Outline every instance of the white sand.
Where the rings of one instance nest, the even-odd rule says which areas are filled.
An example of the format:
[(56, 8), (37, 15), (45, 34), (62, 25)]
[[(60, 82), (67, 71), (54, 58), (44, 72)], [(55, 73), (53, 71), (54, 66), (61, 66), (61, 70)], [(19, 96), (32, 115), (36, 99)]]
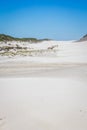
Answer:
[[(18, 56), (13, 58), (4, 57), (0, 57), (0, 78), (0, 92), (0, 130), (87, 130), (87, 42), (76, 43), (70, 42), (58, 42), (59, 49), (57, 53), (56, 52), (56, 57), (22, 57)], [(40, 46), (39, 44), (38, 47)]]
[[(10, 58), (5, 56), (1, 57), (3, 56), (0, 56), (0, 64), (3, 63), (12, 62), (10, 61), (15, 62), (21, 62), (21, 61), (25, 62), (26, 61), (28, 62), (39, 63), (37, 62), (42, 63), (68, 63), (66, 62), (71, 63), (87, 63), (87, 41), (83, 42), (79, 42), (67, 41), (49, 41), (45, 43), (44, 42), (35, 44), (31, 44), (27, 43), (25, 45), (26, 47), (30, 46), (29, 47), (34, 49), (32, 50), (40, 50), (44, 49), (44, 50), (48, 48), (49, 47), (55, 46), (58, 45), (58, 48), (54, 48), (56, 49), (55, 56), (53, 52), (53, 57), (52, 54), (48, 54), (48, 57), (47, 54), (42, 57), (43, 56), (38, 56), (38, 57), (34, 55), (34, 57), (30, 56), (22, 57), (24, 56), (17, 56)], [(16, 44), (20, 44), (18, 43), (11, 43), (12, 45)], [(24, 43), (20, 43), (21, 46), (23, 46), (22, 44)], [(27, 44), (29, 45), (26, 45)], [(49, 56), (50, 55), (52, 56)]]
[[(11, 58), (2, 56), (0, 58), (0, 77), (7, 77), (9, 76), (21, 77), (25, 76), (30, 77), (37, 77), (46, 76), (51, 77), (55, 76), (60, 77), (61, 75), (61, 74), (65, 76), (66, 75), (69, 73), (69, 77), (73, 72), (75, 77), (77, 73), (81, 75), (83, 74), (81, 73), (86, 73), (87, 71), (87, 40), (86, 42), (82, 42), (64, 41), (49, 41), (46, 43), (41, 43), (33, 44), (25, 43), (29, 46), (35, 49), (45, 49), (49, 47), (51, 47), (55, 45), (58, 45), (57, 52), (56, 50), (55, 56), (43, 56), (45, 57), (40, 56), (36, 57), (37, 56), (31, 57), (33, 56), (16, 56)], [(16, 44), (20, 44), (18, 43), (13, 43)], [(22, 44), (24, 43), (19, 43)]]
[(87, 130), (87, 83), (86, 79), (83, 80), (75, 78), (72, 75), (72, 78), (57, 78), (53, 79), (47, 78), (11, 78), (13, 79), (8, 78), (4, 79), (0, 79), (0, 118), (2, 118), (2, 120), (0, 120), (0, 130), (59, 130)]

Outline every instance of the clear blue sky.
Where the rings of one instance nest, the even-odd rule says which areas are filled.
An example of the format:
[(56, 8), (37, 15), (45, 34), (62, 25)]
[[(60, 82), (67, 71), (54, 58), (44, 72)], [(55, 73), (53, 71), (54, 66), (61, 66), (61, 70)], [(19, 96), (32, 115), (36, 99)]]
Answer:
[(17, 37), (28, 37), (45, 38), (49, 38), (59, 40), (67, 40), (78, 39), (87, 33), (87, 0), (0, 0), (0, 33), (8, 34)]

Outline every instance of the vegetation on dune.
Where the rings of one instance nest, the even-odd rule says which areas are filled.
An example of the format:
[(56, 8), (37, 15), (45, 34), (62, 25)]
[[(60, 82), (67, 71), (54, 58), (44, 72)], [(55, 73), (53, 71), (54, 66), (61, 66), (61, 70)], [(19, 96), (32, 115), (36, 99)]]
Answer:
[[(56, 50), (54, 49), (58, 46), (52, 46), (45, 49), (41, 49), (37, 48), (39, 49), (36, 48), (36, 49), (29, 46), (30, 44), (29, 45), (26, 43), (20, 43), (23, 42), (36, 43), (38, 42), (47, 41), (50, 39), (41, 39), (39, 40), (35, 38), (15, 38), (11, 36), (3, 34), (0, 34), (0, 42), (1, 40), (0, 44), (1, 42), (0, 47), (0, 56), (8, 56), (10, 57), (19, 55), (22, 56), (37, 56), (52, 55), (50, 54), (54, 55)], [(13, 42), (11, 41), (17, 41), (15, 42), (11, 43)]]
[(14, 41), (27, 42), (36, 42), (34, 43), (40, 42), (45, 40), (46, 41), (50, 40), (48, 39), (42, 39), (30, 38), (16, 38), (8, 35), (2, 34), (0, 34), (0, 41)]
[(0, 41), (13, 41), (15, 38), (8, 35), (2, 34), (0, 34)]

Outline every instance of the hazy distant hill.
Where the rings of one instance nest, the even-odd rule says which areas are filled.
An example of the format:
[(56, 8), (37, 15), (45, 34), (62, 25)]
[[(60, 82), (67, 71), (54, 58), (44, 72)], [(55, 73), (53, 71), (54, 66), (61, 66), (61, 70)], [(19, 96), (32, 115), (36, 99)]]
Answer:
[(79, 41), (79, 42), (83, 41), (87, 41), (87, 34), (83, 36)]
[(8, 35), (2, 34), (0, 34), (0, 41), (16, 41), (29, 42), (40, 42), (45, 40), (46, 41), (50, 40), (48, 39), (42, 39), (30, 38), (16, 38)]

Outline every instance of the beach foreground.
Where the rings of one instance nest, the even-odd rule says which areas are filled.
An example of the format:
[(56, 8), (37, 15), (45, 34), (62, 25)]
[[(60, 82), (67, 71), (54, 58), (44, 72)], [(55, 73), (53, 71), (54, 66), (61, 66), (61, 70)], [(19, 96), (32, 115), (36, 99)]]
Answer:
[(4, 78), (0, 79), (0, 130), (25, 130), (23, 129), (30, 130), (58, 130), (56, 129), (65, 130), (87, 130), (87, 101), (86, 103), (87, 95), (87, 81), (84, 74), (84, 78), (77, 76), (77, 78), (73, 76), (71, 77), (62, 77), (62, 76), (58, 78)]
[[(57, 50), (50, 54), (50, 53), (45, 47), (46, 51), (46, 56), (37, 56), (39, 57), (31, 56), (10, 56), (12, 57), (4, 56), (4, 55), (0, 57), (0, 130), (87, 130), (87, 100), (86, 102), (87, 96), (87, 42), (75, 43), (77, 42), (63, 42), (65, 43), (56, 42), (57, 48), (58, 46)], [(34, 47), (42, 47), (41, 44), (35, 44)], [(10, 52), (7, 51), (5, 54), (6, 55)], [(32, 54), (36, 53), (36, 51), (34, 52), (33, 50)], [(48, 49), (48, 45), (44, 44), (45, 45)], [(49, 45), (53, 46), (53, 44)], [(52, 49), (51, 52), (53, 51)]]

